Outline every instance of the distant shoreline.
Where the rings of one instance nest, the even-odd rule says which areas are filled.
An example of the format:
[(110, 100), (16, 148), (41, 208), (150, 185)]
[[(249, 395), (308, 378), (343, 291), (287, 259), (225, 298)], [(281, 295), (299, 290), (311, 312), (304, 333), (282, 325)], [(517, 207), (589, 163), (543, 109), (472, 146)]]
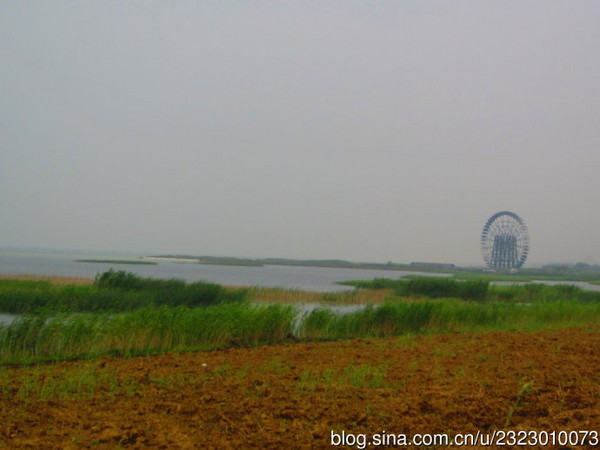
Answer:
[(199, 259), (190, 257), (189, 258), (181, 257), (158, 256), (144, 256), (140, 258), (144, 260), (155, 261), (165, 261), (172, 262), (193, 263), (197, 263)]
[(79, 259), (75, 262), (90, 263), (120, 264), (127, 265), (157, 265), (157, 262), (137, 260), (128, 260), (106, 259)]
[(186, 263), (195, 263), (215, 265), (244, 266), (248, 266), (259, 267), (268, 265), (283, 266), (312, 267), (351, 269), (383, 270), (396, 271), (414, 271), (418, 272), (431, 270), (433, 268), (426, 268), (412, 265), (391, 263), (359, 263), (341, 260), (300, 260), (280, 258), (266, 258), (258, 259), (227, 257), (203, 256), (177, 255), (154, 255), (141, 257), (145, 260), (177, 262)]
[[(230, 266), (237, 266), (260, 267), (264, 266), (264, 264), (233, 258), (210, 258), (206, 259), (194, 257), (183, 257), (161, 256), (146, 256), (141, 259), (152, 261), (162, 261), (182, 263), (195, 264), (215, 265)], [(155, 265), (158, 262), (154, 262)]]

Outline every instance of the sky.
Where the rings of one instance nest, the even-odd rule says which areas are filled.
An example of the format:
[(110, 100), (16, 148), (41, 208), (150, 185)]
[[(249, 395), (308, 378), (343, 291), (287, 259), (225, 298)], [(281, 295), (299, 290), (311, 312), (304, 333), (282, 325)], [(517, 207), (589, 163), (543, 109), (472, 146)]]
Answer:
[(409, 263), (413, 261), (482, 264), (479, 238), (486, 220), (497, 211), (514, 211), (526, 222), (532, 243), (526, 266), (555, 262), (600, 262), (600, 1), (313, 1), (171, 1), (61, 0), (32, 2), (4, 0), (0, 8), (0, 246), (132, 251), (147, 254), (170, 253), (261, 258), (270, 257)]

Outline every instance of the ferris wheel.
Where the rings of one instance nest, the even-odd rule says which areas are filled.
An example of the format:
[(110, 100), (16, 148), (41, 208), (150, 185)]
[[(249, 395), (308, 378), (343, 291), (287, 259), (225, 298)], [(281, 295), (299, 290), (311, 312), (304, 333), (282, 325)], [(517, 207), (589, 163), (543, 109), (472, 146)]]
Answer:
[(516, 269), (521, 267), (524, 263), (528, 255), (529, 249), (529, 237), (528, 230), (523, 220), (516, 214), (509, 211), (501, 211), (491, 216), (486, 222), (481, 235), (481, 250), (483, 259), (486, 265), (491, 269)]

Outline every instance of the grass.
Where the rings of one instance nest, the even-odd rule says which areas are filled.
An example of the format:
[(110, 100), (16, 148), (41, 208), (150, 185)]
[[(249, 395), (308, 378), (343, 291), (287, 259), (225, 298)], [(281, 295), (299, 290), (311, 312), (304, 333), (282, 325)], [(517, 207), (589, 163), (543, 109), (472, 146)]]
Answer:
[(305, 392), (314, 392), (317, 387), (343, 389), (350, 387), (355, 388), (369, 388), (374, 389), (378, 388), (389, 387), (386, 379), (388, 368), (385, 364), (376, 366), (369, 364), (362, 364), (358, 365), (350, 364), (342, 370), (328, 368), (321, 370), (306, 370), (302, 371), (296, 385), (298, 390)]
[(242, 301), (246, 299), (246, 291), (239, 289), (227, 289), (217, 284), (201, 282), (187, 283), (178, 279), (164, 280), (143, 278), (131, 273), (111, 270), (98, 275), (92, 284), (56, 284), (49, 281), (44, 281), (0, 279), (0, 312), (21, 314), (46, 311), (57, 312), (73, 312), (128, 311), (151, 306), (186, 306), (191, 307), (213, 305), (223, 302)]
[(173, 307), (149, 307), (122, 313), (76, 313), (47, 316), (24, 316), (9, 325), (0, 326), (0, 362), (12, 363), (94, 357), (105, 354), (129, 356), (153, 354), (174, 351), (183, 351), (271, 344), (297, 340), (313, 341), (367, 337), (382, 337), (408, 334), (431, 333), (496, 329), (503, 330), (534, 329), (553, 326), (596, 323), (600, 320), (600, 303), (593, 302), (556, 301), (524, 305), (512, 302), (477, 303), (456, 300), (387, 303), (379, 306), (369, 306), (357, 312), (341, 315), (319, 308), (299, 318), (293, 305), (254, 305), (247, 303), (231, 303), (203, 308)]
[(503, 428), (508, 429), (511, 425), (511, 421), (514, 414), (519, 408), (527, 404), (522, 401), (527, 395), (533, 393), (538, 389), (534, 387), (534, 381), (530, 381), (524, 383), (520, 388), (517, 393), (517, 397), (515, 402), (510, 408), (505, 421)]
[(48, 281), (52, 284), (61, 285), (69, 284), (67, 285), (88, 285), (92, 284), (94, 280), (89, 278), (76, 277), (54, 276), (33, 275), (27, 274), (20, 274), (14, 275), (0, 274), (0, 280), (17, 281)]
[(592, 284), (596, 284), (600, 283), (600, 274), (595, 272), (576, 272), (560, 273), (549, 271), (530, 269), (521, 269), (518, 273), (514, 274), (500, 273), (492, 274), (479, 272), (459, 271), (453, 272), (453, 278), (464, 280), (504, 281), (518, 282), (547, 281), (577, 281), (588, 282)]
[(258, 303), (284, 303), (288, 304), (309, 303), (319, 303), (324, 305), (367, 304), (378, 304), (383, 303), (388, 300), (393, 294), (392, 289), (385, 289), (374, 291), (370, 291), (359, 289), (340, 292), (327, 292), (329, 293), (296, 290), (292, 289), (253, 287), (247, 290), (248, 300)]
[(53, 368), (46, 366), (37, 366), (20, 375), (17, 383), (13, 383), (10, 374), (0, 367), (0, 381), (2, 381), (2, 389), (1, 394), (18, 398), (26, 404), (42, 401), (78, 400), (92, 398), (96, 393), (101, 392), (110, 397), (114, 398), (123, 396), (132, 397), (141, 387), (140, 382), (136, 377), (129, 375), (124, 375), (103, 366), (97, 362), (90, 361), (81, 366), (75, 367), (67, 371), (56, 372)]
[(490, 285), (488, 279), (458, 280), (450, 278), (424, 277), (405, 277), (398, 279), (376, 279), (368, 281), (351, 281), (342, 283), (354, 286), (359, 290), (384, 290), (391, 291), (396, 297), (451, 298), (458, 298), (477, 301), (497, 301), (532, 302), (565, 300), (600, 301), (600, 291), (588, 291), (571, 284), (546, 285), (539, 283), (532, 283), (521, 285)]
[[(218, 285), (170, 280), (145, 279), (126, 272), (109, 271), (97, 276), (93, 285), (57, 285), (48, 281), (0, 280), (0, 307), (36, 313), (23, 315), (9, 325), (0, 326), (0, 363), (21, 363), (95, 357), (106, 354), (130, 356), (167, 352), (261, 345), (301, 340), (313, 341), (368, 337), (378, 337), (479, 330), (517, 330), (599, 323), (600, 319), (599, 293), (583, 291), (573, 286), (547, 286), (536, 284), (521, 286), (489, 286), (485, 283), (426, 278), (392, 282), (401, 284), (392, 289), (384, 282), (384, 289), (325, 294), (273, 289), (227, 289)], [(316, 301), (335, 304), (356, 301), (366, 304), (364, 308), (348, 314), (337, 314), (324, 307), (305, 313), (286, 303)], [(456, 295), (464, 298), (441, 298), (446, 295)]]
[(413, 277), (404, 283), (397, 286), (396, 291), (398, 295), (418, 295), (432, 298), (455, 297), (467, 300), (485, 300), (488, 294), (489, 282), (481, 280), (458, 281), (446, 278), (420, 277)]
[(279, 305), (257, 306), (244, 303), (232, 303), (203, 308), (174, 307), (144, 308), (119, 314), (105, 313), (80, 313), (62, 314), (46, 317), (42, 315), (21, 317), (8, 326), (0, 326), (0, 362), (20, 362), (88, 358), (106, 354), (130, 356), (152, 354), (170, 351), (258, 345), (285, 341), (291, 333), (295, 310), (291, 306)]
[(299, 337), (308, 340), (324, 340), (371, 336), (379, 337), (417, 333), (468, 331), (483, 329), (534, 329), (546, 326), (569, 325), (597, 322), (600, 318), (600, 303), (575, 301), (555, 301), (525, 305), (513, 302), (498, 302), (480, 303), (449, 299), (441, 301), (401, 302), (389, 303), (375, 307), (371, 307), (349, 314), (339, 315), (325, 309), (317, 309), (306, 315), (299, 327)]

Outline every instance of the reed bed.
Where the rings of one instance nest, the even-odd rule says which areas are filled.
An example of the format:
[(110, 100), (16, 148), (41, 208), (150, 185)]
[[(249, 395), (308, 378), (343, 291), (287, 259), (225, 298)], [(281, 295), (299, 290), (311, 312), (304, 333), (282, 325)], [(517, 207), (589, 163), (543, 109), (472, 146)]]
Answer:
[(516, 285), (490, 285), (487, 279), (459, 280), (449, 278), (427, 277), (406, 277), (398, 279), (390, 279), (380, 278), (372, 280), (343, 282), (359, 290), (391, 292), (393, 296), (400, 297), (435, 298), (456, 298), (481, 302), (488, 301), (500, 301), (529, 303), (565, 300), (600, 301), (600, 291), (587, 291), (577, 286), (570, 284), (547, 285), (539, 283), (531, 283)]
[(495, 329), (532, 329), (550, 326), (562, 326), (600, 323), (600, 302), (556, 301), (526, 305), (512, 302), (469, 302), (456, 300), (398, 302), (367, 306), (363, 310), (341, 315), (326, 309), (317, 309), (303, 315), (292, 305), (277, 304), (259, 305), (244, 303), (231, 303), (203, 308), (173, 307), (148, 307), (126, 313), (77, 313), (48, 316), (39, 315), (20, 318), (10, 325), (0, 327), (0, 362), (7, 363), (92, 357), (104, 354), (131, 355), (270, 344), (299, 340), (311, 341), (366, 337), (394, 336), (409, 333), (430, 333)]
[(130, 355), (151, 354), (160, 352), (240, 346), (250, 346), (280, 342), (290, 337), (296, 312), (293, 307), (284, 305), (270, 305), (260, 306), (244, 304), (228, 304), (204, 308), (173, 307), (145, 308), (120, 314), (100, 313), (81, 313), (63, 314), (46, 317), (42, 315), (22, 317), (8, 326), (0, 326), (0, 362), (56, 360), (76, 358), (87, 358), (104, 354)]
[(212, 305), (224, 302), (240, 302), (246, 299), (247, 291), (240, 289), (229, 289), (214, 283), (199, 282), (189, 283), (176, 279), (166, 280), (143, 278), (131, 273), (111, 270), (98, 275), (92, 284), (57, 284), (50, 280), (0, 279), (0, 312), (23, 314), (43, 311), (62, 312), (73, 312), (130, 311), (150, 306), (186, 306), (191, 307)]
[(256, 303), (265, 303), (269, 304), (276, 303), (294, 304), (303, 303), (318, 303), (326, 305), (339, 304), (339, 305), (352, 304), (381, 304), (387, 301), (392, 297), (394, 293), (392, 289), (370, 290), (359, 289), (339, 292), (328, 292), (328, 293), (276, 288), (252, 287), (247, 290), (249, 300)]
[(360, 289), (375, 290), (390, 290), (397, 296), (406, 296), (436, 298), (461, 298), (467, 300), (474, 300), (481, 301), (486, 299), (489, 291), (489, 281), (485, 280), (469, 280), (465, 281), (448, 278), (415, 276), (396, 279), (377, 278), (373, 280), (365, 281), (351, 281), (343, 283)]
[(36, 282), (39, 281), (45, 281), (49, 282), (53, 284), (66, 285), (89, 285), (93, 284), (94, 280), (90, 278), (76, 277), (54, 276), (40, 275), (20, 274), (12, 275), (4, 274), (0, 274), (0, 280), (7, 280), (30, 281)]
[[(523, 329), (600, 323), (600, 304), (597, 293), (584, 291), (572, 286), (486, 286), (485, 299), (481, 298), (481, 285), (464, 284), (459, 287), (434, 281), (405, 282), (399, 289), (378, 281), (378, 289), (359, 289), (349, 292), (321, 293), (265, 288), (233, 289), (206, 283), (186, 283), (180, 280), (141, 279), (125, 272), (109, 272), (98, 276), (92, 285), (57, 285), (49, 281), (5, 280), (0, 281), (0, 306), (33, 313), (23, 315), (9, 325), (0, 325), (0, 364), (93, 357), (104, 354), (133, 355), (177, 351), (261, 345), (300, 340), (306, 341), (393, 336), (409, 333), (431, 333), (494, 329)], [(344, 314), (333, 312), (324, 305), (364, 304), (364, 309)], [(319, 303), (325, 306), (308, 312), (302, 312), (302, 303)], [(460, 294), (465, 298), (438, 298), (445, 293)], [(405, 292), (409, 285), (413, 296), (398, 296), (398, 292)]]
[(298, 337), (307, 340), (326, 340), (370, 336), (381, 337), (413, 333), (431, 333), (465, 331), (485, 329), (534, 329), (547, 326), (560, 326), (590, 324), (598, 324), (600, 320), (600, 302), (556, 301), (525, 304), (514, 302), (469, 302), (457, 299), (449, 299), (441, 301), (401, 302), (389, 303), (379, 306), (369, 306), (362, 310), (350, 314), (340, 315), (324, 309), (319, 309), (306, 314), (298, 328)]

